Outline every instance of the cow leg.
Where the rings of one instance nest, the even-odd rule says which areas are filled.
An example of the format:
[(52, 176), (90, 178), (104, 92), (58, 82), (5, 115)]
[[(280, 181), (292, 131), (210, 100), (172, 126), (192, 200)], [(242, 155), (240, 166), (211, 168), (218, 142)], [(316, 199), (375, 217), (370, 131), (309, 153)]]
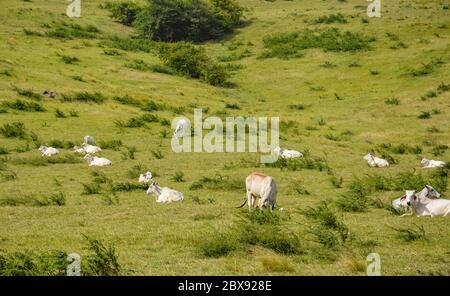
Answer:
[(253, 199), (251, 191), (248, 190), (247, 193), (247, 201), (249, 209), (250, 211), (253, 207)]

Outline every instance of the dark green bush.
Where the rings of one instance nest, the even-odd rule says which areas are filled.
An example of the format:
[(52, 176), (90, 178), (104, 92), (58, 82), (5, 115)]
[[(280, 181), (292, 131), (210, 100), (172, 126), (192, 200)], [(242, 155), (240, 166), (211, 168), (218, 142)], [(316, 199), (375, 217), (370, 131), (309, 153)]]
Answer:
[(24, 123), (20, 122), (12, 122), (14, 123), (9, 123), (5, 124), (1, 127), (0, 128), (0, 132), (4, 137), (9, 138), (18, 138), (22, 139), (25, 138), (26, 134), (25, 127)]
[(358, 33), (355, 33), (348, 31), (343, 32), (336, 28), (332, 28), (321, 31), (306, 30), (299, 32), (277, 34), (275, 35), (270, 35), (263, 38), (264, 47), (268, 50), (259, 57), (262, 58), (279, 57), (277, 58), (287, 59), (301, 56), (303, 54), (299, 51), (310, 48), (321, 48), (327, 51), (344, 52), (348, 52), (366, 50), (370, 48), (370, 43), (374, 41), (374, 38), (364, 36)]
[(16, 110), (30, 112), (43, 112), (47, 110), (40, 104), (35, 102), (29, 102), (24, 100), (18, 99), (17, 99), (13, 101), (7, 101), (3, 102), (3, 106)]
[(97, 103), (98, 104), (103, 103), (106, 99), (107, 98), (100, 93), (99, 92), (91, 93), (85, 91), (83, 92), (79, 92), (71, 95), (67, 95), (63, 94), (62, 96), (62, 100), (67, 102), (71, 102), (75, 101), (88, 103), (89, 102)]
[(132, 1), (123, 1), (119, 2), (108, 2), (103, 6), (111, 12), (110, 16), (117, 21), (122, 24), (128, 26), (132, 26), (137, 16), (142, 10), (142, 9), (139, 5)]
[(134, 23), (138, 29), (142, 37), (154, 40), (167, 42), (186, 41), (200, 42), (217, 38), (232, 30), (235, 26), (239, 24), (241, 19), (243, 10), (235, 0), (210, 0), (209, 3), (202, 0), (150, 0), (147, 5), (138, 16)]
[(229, 74), (223, 66), (212, 61), (206, 54), (205, 50), (190, 43), (184, 42), (177, 42), (179, 43), (165, 44), (160, 45), (159, 50), (159, 56), (166, 66), (170, 67), (180, 75), (187, 76), (193, 78), (201, 79), (212, 85), (221, 86), (226, 85)]

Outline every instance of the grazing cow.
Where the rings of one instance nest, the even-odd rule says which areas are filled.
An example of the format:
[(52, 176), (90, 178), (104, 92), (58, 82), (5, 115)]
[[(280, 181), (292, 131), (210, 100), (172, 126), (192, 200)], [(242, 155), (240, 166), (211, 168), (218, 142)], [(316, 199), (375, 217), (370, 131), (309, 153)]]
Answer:
[(147, 194), (151, 194), (155, 195), (157, 204), (158, 203), (169, 203), (179, 201), (183, 201), (184, 197), (182, 193), (164, 186), (162, 189), (157, 183), (153, 181), (149, 187), (147, 191)]
[(445, 162), (436, 160), (431, 160), (424, 158), (421, 160), (421, 164), (420, 164), (422, 168), (430, 168), (443, 167), (445, 166)]
[(246, 178), (246, 192), (247, 198), (244, 202), (239, 208), (243, 207), (247, 202), (248, 204), (249, 210), (254, 209), (255, 201), (258, 197), (259, 199), (257, 206), (259, 209), (268, 208), (273, 211), (276, 203), (277, 185), (275, 181), (271, 176), (267, 176), (263, 174), (254, 172)]
[(90, 154), (94, 154), (103, 150), (100, 147), (88, 144), (87, 143), (83, 143), (81, 146), (81, 148), (86, 152), (84, 153)]
[(89, 166), (108, 166), (112, 165), (112, 162), (109, 160), (105, 158), (96, 157), (89, 154), (85, 154), (84, 158), (89, 164)]
[(42, 153), (42, 156), (46, 156), (48, 157), (53, 156), (59, 154), (59, 150), (55, 148), (51, 147), (46, 147), (48, 146), (41, 145), (38, 150)]
[(421, 197), (417, 195), (417, 192), (413, 191), (407, 191), (406, 200), (407, 205), (411, 208), (411, 213), (404, 214), (403, 216), (415, 214), (418, 217), (425, 216), (429, 216), (433, 217), (438, 216), (450, 216), (450, 200), (446, 199), (430, 199), (426, 197)]
[(93, 137), (88, 135), (84, 137), (84, 143), (91, 145), (96, 146), (96, 143)]
[(377, 157), (374, 155), (370, 153), (366, 155), (362, 158), (368, 162), (369, 166), (374, 167), (387, 167), (389, 166), (389, 162), (387, 160)]
[[(438, 198), (440, 197), (440, 193), (436, 191), (433, 187), (429, 185), (425, 185), (425, 186), (422, 190), (419, 195), (422, 199), (422, 197), (433, 198)], [(406, 208), (408, 207), (406, 203), (406, 193), (405, 195), (392, 201), (392, 206), (396, 209), (398, 210), (402, 208)]]
[(286, 159), (303, 157), (303, 155), (301, 152), (294, 150), (283, 149), (279, 147), (277, 147), (274, 149), (274, 153), (279, 156)]
[(145, 183), (143, 184), (150, 183), (152, 181), (152, 177), (153, 177), (151, 172), (148, 171), (144, 174), (140, 174), (138, 181), (140, 183)]
[(183, 119), (178, 120), (174, 133), (174, 137), (176, 138), (180, 138), (191, 134), (190, 127), (190, 122), (186, 119), (183, 118)]

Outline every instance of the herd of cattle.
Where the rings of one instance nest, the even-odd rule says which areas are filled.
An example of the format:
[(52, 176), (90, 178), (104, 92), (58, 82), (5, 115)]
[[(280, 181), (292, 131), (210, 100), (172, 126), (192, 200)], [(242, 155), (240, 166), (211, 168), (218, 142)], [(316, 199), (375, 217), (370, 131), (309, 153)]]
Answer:
[[(440, 199), (440, 194), (431, 185), (427, 185), (419, 192), (412, 190), (406, 190), (405, 195), (392, 201), (392, 206), (398, 210), (404, 209), (408, 212), (401, 216), (416, 214), (418, 216), (450, 216), (450, 200), (444, 199)], [(252, 172), (246, 179), (246, 201), (239, 207), (243, 207), (247, 203), (250, 210), (256, 207), (260, 209), (268, 209), (273, 210), (276, 204), (277, 188), (277, 184), (272, 177), (256, 172)], [(156, 203), (168, 203), (172, 202), (183, 201), (184, 197), (183, 193), (167, 187), (160, 187), (154, 179), (151, 172), (147, 172), (139, 176), (138, 182), (150, 185), (146, 193), (156, 196)], [(82, 145), (73, 147), (73, 152), (80, 155), (84, 155), (84, 160), (91, 166), (109, 166), (113, 163), (106, 158), (93, 156), (103, 150), (96, 143), (92, 136), (85, 136)], [(277, 147), (272, 151), (281, 158), (290, 159), (304, 157), (301, 152), (293, 150), (284, 149)], [(389, 162), (370, 153), (363, 157), (368, 163), (370, 167), (389, 167)], [(424, 157), (419, 165), (423, 168), (433, 168), (445, 166), (445, 162), (441, 161), (425, 159)], [(59, 154), (59, 150), (55, 148), (42, 145), (39, 149), (43, 156), (50, 157)], [(175, 130), (174, 136), (179, 138), (180, 132), (184, 129), (179, 124)]]

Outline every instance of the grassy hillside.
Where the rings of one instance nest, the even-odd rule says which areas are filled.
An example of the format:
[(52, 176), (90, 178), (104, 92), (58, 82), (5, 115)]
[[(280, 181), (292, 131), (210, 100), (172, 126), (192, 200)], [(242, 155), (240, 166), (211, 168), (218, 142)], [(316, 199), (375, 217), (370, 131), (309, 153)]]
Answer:
[[(244, 25), (223, 39), (200, 44), (211, 57), (232, 69), (232, 87), (215, 87), (198, 80), (129, 66), (141, 60), (147, 65), (163, 65), (155, 52), (122, 50), (111, 41), (114, 35), (125, 39), (135, 34), (132, 28), (114, 22), (98, 0), (82, 1), (82, 18), (72, 19), (65, 16), (66, 2), (53, 0), (3, 0), (0, 15), (0, 126), (4, 131), (0, 136), (0, 248), (5, 254), (28, 250), (39, 252), (58, 250), (87, 254), (85, 235), (115, 246), (122, 266), (131, 274), (144, 275), (362, 275), (365, 271), (365, 258), (369, 252), (380, 253), (382, 275), (450, 274), (450, 218), (399, 217), (388, 210), (390, 202), (412, 186), (429, 181), (440, 186), (441, 194), (448, 197), (448, 171), (419, 169), (421, 157), (450, 161), (450, 1), (382, 1), (382, 18), (367, 18), (365, 10), (367, 2), (358, 0), (336, 1), (293, 0), (289, 1), (238, 0), (246, 8)], [(217, 116), (279, 116), (282, 123), (280, 143), (282, 147), (306, 152), (314, 168), (291, 169), (258, 165), (256, 153), (173, 153), (170, 146), (172, 131), (167, 123), (180, 114), (192, 118), (195, 107)], [(290, 243), (292, 238), (299, 238), (295, 253), (269, 243), (243, 242), (239, 235), (244, 222), (259, 228), (259, 223), (241, 221), (246, 211), (237, 209), (245, 197), (244, 179), (252, 170), (272, 175), (279, 184), (278, 205), (287, 210), (267, 219), (282, 219), (274, 225), (264, 224), (268, 242)], [(264, 37), (309, 30), (325, 31), (333, 27), (369, 38), (368, 48), (350, 51), (328, 50), (316, 47), (296, 50), (294, 56), (270, 54), (271, 47)], [(136, 174), (151, 170), (160, 185), (174, 188), (184, 193), (185, 202), (160, 205), (142, 189), (119, 191), (119, 183), (136, 184)], [(80, 143), (89, 133), (105, 148), (101, 155), (112, 160), (112, 167), (93, 169), (67, 148)], [(318, 207), (327, 200), (331, 212), (344, 227), (327, 227), (303, 211)], [(138, 106), (152, 100), (160, 107), (151, 112), (157, 120), (138, 127), (126, 127), (128, 119), (149, 113)], [(362, 156), (374, 149), (377, 154), (392, 157), (397, 163), (386, 169), (369, 168)], [(58, 139), (63, 152), (57, 164), (43, 161), (37, 148), (40, 143), (54, 145)], [(99, 95), (103, 102), (66, 100), (82, 92)], [(83, 36), (57, 35), (58, 29), (68, 29), (73, 24), (81, 25)], [(8, 133), (6, 124), (23, 123), (25, 136)], [(346, 22), (328, 24), (319, 18), (341, 13)], [(417, 235), (410, 240), (401, 237), (399, 229), (413, 229)], [(360, 199), (362, 206), (345, 212), (340, 204), (352, 204)], [(58, 92), (55, 98), (36, 96), (45, 90)], [(113, 98), (127, 96), (134, 99), (134, 106)], [(354, 197), (355, 186), (363, 184), (364, 194)], [(99, 194), (87, 194), (86, 187), (100, 187)], [(54, 197), (65, 196), (65, 205), (57, 205)], [(297, 42), (291, 38), (283, 42), (295, 48)], [(348, 239), (340, 237), (342, 228), (350, 232)], [(397, 147), (403, 144), (411, 148), (405, 152)], [(111, 140), (120, 140), (122, 145), (114, 147)], [(204, 250), (219, 250), (216, 257)], [(397, 181), (387, 186), (389, 176)]]

